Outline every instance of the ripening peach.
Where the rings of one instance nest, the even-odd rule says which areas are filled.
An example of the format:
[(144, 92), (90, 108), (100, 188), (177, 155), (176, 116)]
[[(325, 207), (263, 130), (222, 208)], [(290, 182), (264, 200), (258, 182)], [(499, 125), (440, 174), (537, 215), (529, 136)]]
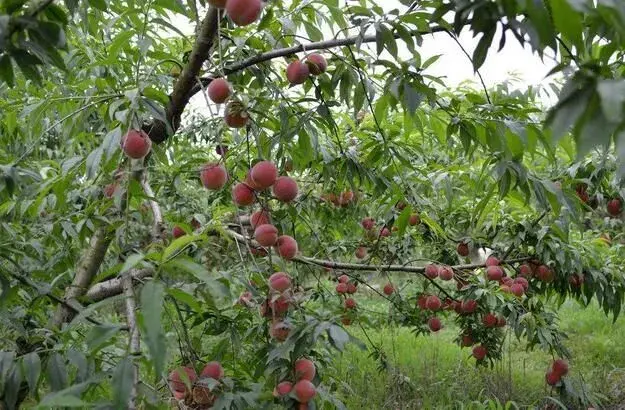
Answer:
[(467, 243), (463, 242), (462, 242), (457, 245), (457, 252), (460, 256), (465, 257), (467, 257), (469, 254), (469, 247)]
[(312, 382), (308, 380), (300, 380), (295, 384), (294, 389), (294, 393), (296, 398), (298, 402), (302, 403), (306, 403), (310, 401), (316, 394), (316, 389)]
[(297, 197), (298, 193), (298, 186), (296, 182), (291, 178), (287, 176), (279, 176), (276, 180), (273, 186), (272, 190), (275, 197), (280, 201), (286, 203), (293, 201)]
[(311, 381), (315, 378), (316, 370), (314, 363), (310, 360), (305, 358), (301, 358), (296, 361), (294, 367), (295, 372), (296, 380), (307, 380)]
[(278, 170), (276, 166), (273, 162), (269, 161), (260, 161), (254, 165), (250, 171), (250, 176), (255, 186), (262, 190), (267, 188), (274, 184), (278, 176)]
[(199, 377), (209, 377), (214, 379), (219, 380), (224, 377), (224, 370), (221, 364), (217, 361), (213, 361), (207, 363), (204, 367)]
[(262, 4), (261, 0), (227, 0), (225, 7), (228, 15), (235, 24), (239, 26), (245, 26), (253, 23), (258, 19), (262, 10)]
[(203, 166), (200, 172), (200, 178), (203, 185), (208, 189), (214, 190), (218, 190), (222, 188), (228, 180), (228, 174), (226, 169), (223, 164), (208, 163)]
[(327, 61), (323, 55), (316, 53), (311, 53), (306, 58), (306, 63), (309, 68), (310, 74), (317, 76), (323, 73), (327, 70), (327, 65), (328, 67)]
[(425, 273), (428, 278), (433, 279), (437, 278), (439, 274), (439, 266), (434, 264), (427, 264), (425, 268)]
[(274, 290), (278, 292), (283, 292), (291, 287), (291, 280), (290, 276), (286, 273), (282, 272), (276, 272), (269, 277), (269, 287)]
[(430, 295), (426, 300), (426, 301), (425, 305), (428, 310), (436, 311), (440, 309), (442, 305), (442, 304), (439, 298), (435, 295)]
[(191, 385), (197, 380), (197, 374), (195, 370), (191, 367), (183, 367), (181, 368), (172, 370), (169, 375), (169, 382), (171, 389), (177, 392), (186, 392), (189, 390), (186, 385), (184, 380), (181, 375), (181, 372), (186, 373), (188, 381)]
[(276, 247), (277, 252), (282, 258), (286, 260), (290, 260), (294, 258), (298, 251), (298, 246), (296, 240), (290, 236), (286, 235), (283, 235), (277, 238)]
[(360, 259), (364, 259), (365, 258), (367, 254), (367, 250), (366, 248), (361, 246), (356, 249), (355, 254), (356, 258)]
[(384, 287), (383, 290), (384, 294), (388, 296), (389, 296), (394, 293), (394, 288), (392, 284), (391, 283), (387, 283)]
[(207, 88), (207, 93), (209, 98), (215, 103), (220, 104), (225, 102), (231, 93), (231, 88), (229, 83), (226, 79), (222, 78), (216, 78), (211, 81)]
[(502, 279), (504, 271), (500, 267), (495, 265), (491, 265), (487, 267), (486, 271), (486, 275), (488, 280), (493, 280), (493, 281)]
[(361, 223), (362, 227), (366, 230), (372, 230), (375, 225), (375, 221), (373, 218), (367, 217), (363, 219), (362, 219)]
[(254, 237), (257, 242), (262, 246), (267, 247), (272, 246), (276, 244), (278, 239), (278, 229), (274, 226), (270, 224), (264, 224), (257, 227), (254, 232)]
[(451, 267), (447, 266), (440, 266), (438, 274), (441, 280), (448, 281), (453, 279), (454, 275), (453, 269)]
[(227, 125), (232, 128), (241, 128), (246, 126), (249, 120), (249, 116), (248, 113), (240, 103), (236, 102), (230, 102), (226, 107), (224, 116), (224, 120)]
[(232, 192), (232, 197), (235, 204), (239, 206), (246, 206), (250, 205), (254, 202), (255, 198), (254, 191), (244, 183), (238, 183), (233, 187)]
[(186, 233), (183, 228), (179, 226), (175, 226), (172, 231), (172, 236), (177, 239), (185, 235), (186, 235)]
[(310, 74), (310, 70), (308, 65), (298, 60), (292, 62), (287, 66), (286, 73), (287, 79), (291, 85), (296, 85), (301, 84), (305, 82), (308, 78)]
[(145, 157), (151, 149), (151, 141), (148, 135), (144, 131), (132, 129), (121, 139), (121, 143), (122, 149), (127, 156), (133, 159), (139, 159)]
[(270, 216), (268, 211), (264, 209), (263, 209), (253, 213), (250, 217), (250, 224), (252, 228), (255, 228), (261, 225), (268, 224), (270, 224)]
[(442, 324), (440, 319), (436, 317), (431, 317), (428, 321), (428, 325), (431, 331), (435, 332), (439, 331), (442, 327)]
[(355, 300), (352, 298), (346, 298), (344, 302), (344, 307), (347, 309), (353, 309), (355, 308), (357, 304)]
[(491, 257), (488, 257), (485, 263), (486, 266), (499, 266), (500, 264), (500, 263), (499, 259), (493, 256), (489, 256)]

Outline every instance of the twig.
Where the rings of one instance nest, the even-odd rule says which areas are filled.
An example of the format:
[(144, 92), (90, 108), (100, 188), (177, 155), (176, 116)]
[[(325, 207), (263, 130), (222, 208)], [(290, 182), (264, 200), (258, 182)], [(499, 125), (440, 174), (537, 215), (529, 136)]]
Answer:
[(160, 206), (156, 200), (154, 192), (152, 189), (150, 184), (147, 179), (147, 172), (144, 172), (141, 181), (141, 185), (144, 190), (145, 194), (149, 197), (149, 203), (152, 211), (154, 227), (153, 228), (153, 236), (155, 241), (161, 241), (164, 227), (163, 223), (163, 219), (162, 212)]
[(132, 410), (136, 409), (137, 386), (139, 381), (139, 373), (138, 364), (135, 362), (136, 356), (140, 354), (140, 336), (136, 318), (136, 308), (137, 310), (133, 286), (133, 281), (131, 271), (126, 271), (122, 276), (122, 284), (125, 296), (127, 322), (129, 330), (129, 338), (130, 344), (129, 349), (133, 362), (133, 383), (130, 395), (128, 399), (128, 409)]

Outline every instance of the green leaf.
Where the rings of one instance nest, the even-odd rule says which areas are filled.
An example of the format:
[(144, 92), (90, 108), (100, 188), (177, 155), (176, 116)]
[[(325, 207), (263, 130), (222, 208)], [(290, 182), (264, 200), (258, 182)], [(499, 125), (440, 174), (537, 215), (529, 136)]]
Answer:
[(123, 273), (128, 271), (133, 268), (146, 257), (144, 255), (140, 253), (134, 253), (129, 256), (128, 257), (124, 263), (119, 273)]
[(126, 357), (121, 360), (113, 373), (112, 380), (113, 402), (113, 408), (120, 409), (126, 408), (134, 383), (134, 374), (135, 370), (131, 357)]
[(95, 8), (102, 11), (106, 11), (107, 9), (107, 5), (105, 0), (88, 0), (89, 5), (90, 5)]
[(196, 241), (203, 240), (205, 236), (201, 235), (196, 235), (188, 234), (174, 240), (163, 252), (162, 259), (165, 262), (169, 260), (190, 244)]
[(345, 345), (350, 341), (350, 336), (342, 327), (332, 324), (328, 330), (328, 334), (330, 342), (340, 351), (344, 350)]
[(155, 369), (156, 377), (157, 381), (163, 373), (166, 358), (167, 348), (164, 332), (162, 326), (162, 317), (164, 298), (164, 287), (161, 283), (154, 281), (149, 281), (144, 286), (141, 292), (141, 312), (143, 317), (142, 326), (142, 333), (148, 347)]
[(51, 388), (54, 391), (59, 391), (67, 387), (68, 383), (68, 373), (66, 365), (65, 360), (59, 353), (54, 352), (49, 358), (47, 364), (47, 378)]
[(180, 289), (170, 288), (166, 290), (168, 294), (177, 300), (187, 305), (192, 309), (197, 312), (201, 312), (202, 308), (198, 302), (196, 297)]
[(473, 53), (472, 59), (474, 71), (478, 71), (485, 61), (487, 55), (493, 40), (494, 36), (496, 32), (496, 27), (494, 24), (488, 31), (484, 32), (477, 45)]
[(403, 235), (406, 229), (410, 216), (412, 212), (412, 207), (408, 204), (402, 211), (398, 217), (397, 220), (394, 225), (398, 227), (398, 233), (401, 237)]
[(22, 360), (22, 364), (24, 372), (29, 388), (32, 393), (36, 392), (38, 384), (41, 371), (41, 362), (39, 356), (36, 352), (32, 352), (25, 355)]
[(5, 54), (0, 57), (0, 78), (5, 82), (6, 82), (9, 87), (13, 87), (15, 83), (14, 82), (14, 75), (12, 62), (10, 56)]
[(111, 338), (117, 334), (120, 330), (120, 325), (103, 325), (101, 326), (94, 326), (88, 334), (85, 340), (87, 346), (92, 353), (99, 350), (107, 345)]
[(615, 123), (620, 123), (623, 119), (623, 105), (625, 102), (625, 80), (621, 79), (616, 80), (608, 79), (599, 81), (597, 85), (597, 91), (601, 99), (601, 103), (604, 114), (608, 121)]

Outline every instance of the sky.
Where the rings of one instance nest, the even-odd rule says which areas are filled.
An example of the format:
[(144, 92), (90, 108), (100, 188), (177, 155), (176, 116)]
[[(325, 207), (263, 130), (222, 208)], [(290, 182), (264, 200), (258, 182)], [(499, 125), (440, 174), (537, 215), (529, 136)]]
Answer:
[[(529, 86), (546, 85), (554, 79), (544, 77), (557, 63), (546, 57), (544, 61), (530, 50), (529, 45), (524, 48), (511, 35), (507, 37), (506, 45), (501, 51), (497, 51), (500, 35), (499, 29), (487, 58), (480, 71), (488, 88), (504, 82), (513, 80), (513, 88), (524, 90)], [(479, 80), (473, 69), (471, 62), (453, 39), (447, 33), (436, 33), (424, 36), (422, 45), (418, 50), (423, 61), (434, 55), (441, 55), (437, 62), (432, 65), (427, 69), (426, 74), (441, 77), (448, 86), (454, 87), (464, 82), (473, 82), (479, 87)], [(479, 40), (479, 37), (473, 38), (471, 33), (467, 29), (459, 37), (459, 41), (471, 55)], [(398, 0), (379, 0), (385, 12), (395, 8), (406, 9)], [(177, 27), (188, 27), (192, 29), (193, 25), (183, 20), (180, 16), (172, 18), (174, 23)], [(400, 57), (406, 59), (411, 57), (409, 52), (402, 42), (398, 41)], [(543, 96), (543, 102), (547, 104), (554, 102), (553, 96), (549, 97)], [(192, 105), (196, 103), (205, 103), (202, 101), (192, 101)]]

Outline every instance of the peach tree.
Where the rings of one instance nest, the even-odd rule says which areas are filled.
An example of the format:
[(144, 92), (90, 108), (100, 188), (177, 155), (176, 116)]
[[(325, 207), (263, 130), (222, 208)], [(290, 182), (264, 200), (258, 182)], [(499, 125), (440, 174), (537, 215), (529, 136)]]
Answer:
[[(569, 298), (586, 305), (596, 300), (607, 315), (619, 316), (625, 290), (622, 203), (624, 197), (625, 5), (613, 0), (544, 0), (311, 1), (209, 0), (191, 1), (17, 0), (0, 4), (0, 225), (1, 334), (0, 389), (1, 407), (212, 408), (344, 408), (336, 393), (341, 381), (332, 378), (332, 355), (350, 343), (366, 348), (384, 364), (385, 353), (373, 343), (352, 337), (350, 328), (365, 330), (390, 322), (426, 336), (455, 321), (458, 342), (479, 366), (501, 360), (506, 328), (532, 348), (544, 349), (554, 355), (544, 380), (571, 406), (594, 401), (568, 374), (568, 354), (554, 308)], [(556, 58), (550, 89), (515, 90), (510, 85), (451, 88), (431, 70), (438, 57), (422, 58), (420, 44), (446, 35), (456, 40), (463, 30), (481, 36), (474, 50), (442, 50), (466, 56), (478, 75), (488, 55), (512, 40), (528, 46), (539, 56)], [(358, 303), (363, 294), (384, 300), (390, 313), (383, 318), (372, 316)], [(544, 95), (558, 100), (546, 107)]]

